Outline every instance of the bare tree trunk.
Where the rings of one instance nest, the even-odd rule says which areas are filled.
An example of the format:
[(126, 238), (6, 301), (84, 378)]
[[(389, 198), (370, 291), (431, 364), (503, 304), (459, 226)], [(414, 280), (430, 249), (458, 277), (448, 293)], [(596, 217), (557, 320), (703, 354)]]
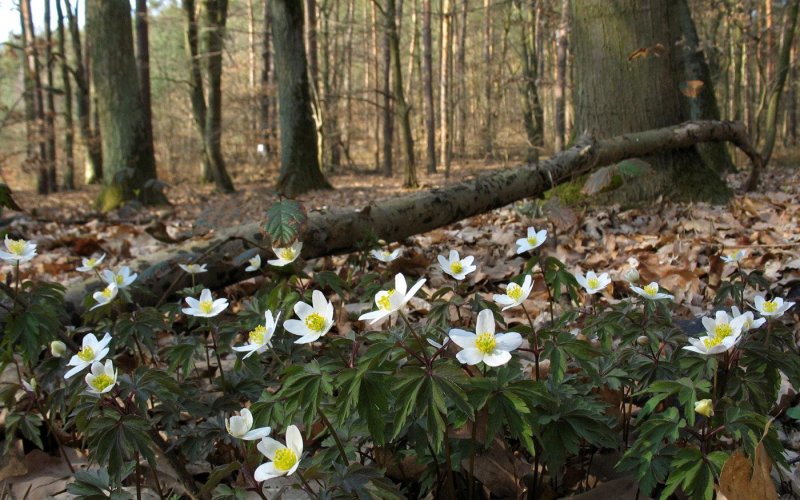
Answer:
[(560, 20), (556, 36), (557, 40), (556, 86), (555, 87), (555, 121), (554, 119), (555, 136), (554, 147), (555, 151), (560, 151), (564, 149), (565, 139), (565, 107), (566, 85), (566, 65), (568, 41), (567, 34), (569, 19), (569, 0), (562, 0)]
[(412, 91), (414, 79), (414, 73), (415, 63), (418, 59), (417, 49), (419, 36), (418, 21), (418, 5), (417, 0), (412, 0), (411, 28), (412, 32), (408, 56), (408, 67), (406, 84), (404, 89), (404, 93), (408, 98), (410, 102), (414, 100), (410, 97), (413, 95)]
[[(786, 14), (782, 44), (778, 60), (776, 82), (771, 87), (769, 92), (765, 128), (765, 139), (763, 148), (761, 152), (765, 166), (769, 161), (773, 152), (776, 136), (778, 112), (785, 82), (789, 71), (791, 50), (798, 13), (800, 6), (800, 0), (793, 0)], [(756, 188), (758, 180), (758, 173), (754, 172), (747, 184), (749, 191)]]
[[(394, 123), (393, 102), (391, 92), (391, 67), (390, 26), (393, 26), (393, 17), (391, 20), (386, 12), (383, 12), (384, 16), (384, 31), (382, 39), (383, 69), (382, 67), (383, 121), (383, 161), (382, 172), (385, 177), (391, 177), (393, 172), (393, 155)], [(392, 13), (394, 16), (394, 8), (392, 8)]]
[(433, 87), (432, 41), (431, 24), (431, 0), (422, 0), (423, 18), (422, 39), (423, 37), (423, 79), (425, 110), (426, 150), (426, 158), (427, 164), (426, 168), (428, 173), (435, 173), (437, 164), (436, 151), (436, 132)]
[(84, 54), (82, 47), (78, 23), (69, 0), (64, 0), (74, 58), (74, 74), (76, 85), (76, 104), (80, 136), (86, 153), (85, 172), (84, 179), (87, 185), (99, 182), (103, 177), (102, 162), (102, 152), (99, 128), (92, 129), (91, 85), (88, 70), (88, 65), (84, 63)]
[(56, 139), (55, 118), (56, 114), (53, 91), (54, 87), (54, 75), (53, 67), (55, 63), (53, 55), (53, 45), (51, 25), (51, 1), (46, 1), (44, 7), (45, 48), (44, 53), (46, 73), (46, 81), (47, 85), (46, 96), (45, 124), (46, 140), (46, 162), (47, 166), (48, 186), (50, 192), (56, 192), (58, 187), (56, 161)]
[(20, 11), (26, 55), (28, 80), (32, 82), (34, 121), (35, 125), (30, 129), (36, 134), (31, 137), (37, 145), (36, 149), (32, 148), (28, 150), (34, 152), (34, 156), (28, 159), (37, 167), (37, 193), (46, 194), (50, 192), (48, 171), (46, 162), (47, 154), (46, 135), (44, 117), (44, 104), (37, 47), (30, 6), (30, 0), (20, 0)]
[(62, 189), (67, 190), (75, 190), (74, 169), (74, 128), (73, 115), (72, 92), (68, 61), (66, 55), (66, 40), (64, 22), (64, 17), (61, 4), (61, 0), (56, 1), (58, 44), (62, 82), (64, 101), (64, 145), (65, 167), (62, 183)]
[(536, 53), (536, 36), (537, 30), (531, 28), (537, 25), (533, 5), (526, 4), (528, 0), (517, 0), (520, 9), (523, 13), (522, 33), (522, 71), (520, 88), (522, 100), (522, 110), (528, 144), (528, 161), (534, 161), (538, 156), (538, 148), (543, 145), (543, 132), (544, 118), (537, 87), (538, 71), (539, 62)]
[(265, 0), (263, 11), (263, 28), (261, 46), (261, 65), (260, 87), (258, 95), (258, 108), (259, 150), (263, 149), (263, 155), (270, 156), (273, 151), (273, 134), (270, 106), (270, 78), (271, 56), (271, 20), (269, 6), (269, 0)]
[(452, 118), (451, 113), (451, 92), (452, 42), (452, 25), (453, 7), (452, 0), (442, 0), (441, 42), (440, 63), (441, 68), (439, 85), (440, 91), (440, 163), (445, 167), (445, 178), (449, 178), (452, 154), (451, 131)]
[(148, 22), (148, 15), (147, 0), (136, 0), (135, 14), (136, 52), (137, 71), (141, 93), (145, 127), (148, 140), (153, 142), (152, 114), (151, 99), (150, 68)]
[(221, 147), (222, 124), (222, 63), (224, 34), (227, 18), (228, 0), (203, 0), (203, 8), (205, 16), (204, 41), (206, 55), (205, 66), (208, 82), (206, 122), (204, 130), (205, 140), (207, 146), (210, 171), (217, 190), (224, 192), (232, 192), (234, 187), (225, 165)]
[[(374, 146), (374, 162), (376, 170), (380, 171), (381, 167), (381, 148), (384, 147), (378, 132), (381, 128), (381, 112), (385, 107), (381, 108), (380, 101), (386, 96), (381, 94), (381, 88), (379, 85), (379, 79), (382, 81), (380, 70), (380, 60), (378, 38), (378, 25), (376, 13), (376, 3), (373, 1), (369, 2), (371, 8), (371, 40), (373, 73), (372, 78), (374, 86), (373, 90), (374, 94), (374, 105), (375, 107), (373, 132), (375, 141)], [(367, 89), (370, 89), (368, 84)]]
[[(343, 91), (345, 95), (345, 122), (343, 128), (343, 137), (342, 141), (346, 156), (349, 156), (351, 137), (351, 130), (353, 126), (353, 101), (352, 97), (353, 89), (353, 38), (355, 7), (355, 0), (347, 0), (347, 14), (346, 12), (347, 23), (345, 35), (345, 58), (344, 62), (345, 68), (343, 86)], [(366, 72), (368, 73), (368, 67)]]
[(463, 158), (466, 153), (467, 96), (466, 75), (466, 48), (467, 26), (467, 16), (469, 5), (469, 0), (462, 0), (462, 5), (460, 10), (458, 23), (459, 33), (456, 55), (455, 68), (454, 75), (457, 80), (455, 105), (456, 103), (456, 110), (457, 124), (454, 128), (455, 142), (458, 156)]
[[(788, 99), (787, 108), (787, 116), (788, 126), (787, 135), (788, 139), (787, 144), (794, 146), (797, 144), (797, 84), (798, 73), (796, 64), (791, 65), (790, 79), (787, 98)], [(796, 45), (792, 50), (792, 55), (791, 60), (795, 62), (797, 55)]]
[[(501, 170), (447, 187), (417, 192), (382, 203), (370, 205), (368, 210), (353, 208), (312, 212), (302, 236), (304, 258), (312, 258), (358, 250), (358, 246), (365, 238), (376, 237), (389, 242), (398, 241), (526, 198), (539, 196), (552, 187), (594, 168), (616, 163), (629, 158), (640, 157), (687, 148), (704, 141), (729, 141), (742, 148), (755, 164), (760, 158), (750, 144), (744, 127), (740, 123), (708, 121), (684, 123), (674, 126), (603, 139), (585, 138), (569, 149), (537, 165), (529, 164)], [(216, 290), (249, 277), (242, 266), (231, 258), (246, 250), (244, 240), (264, 242), (261, 222), (220, 229), (209, 239), (192, 240), (157, 253), (140, 257), (130, 265), (140, 276), (141, 283), (132, 299), (142, 306), (155, 304), (162, 296), (169, 298), (175, 282), (175, 273), (152, 272), (156, 269), (174, 269), (189, 256), (202, 256), (209, 268), (204, 284)], [(97, 278), (72, 285), (66, 291), (65, 300), (71, 313), (80, 314), (85, 296), (101, 286)]]
[(742, 78), (744, 69), (745, 53), (742, 37), (741, 28), (736, 28), (737, 37), (732, 37), (731, 43), (736, 48), (733, 52), (734, 62), (733, 66), (732, 101), (732, 109), (731, 118), (737, 121), (747, 122), (744, 119), (742, 96)]
[(493, 42), (492, 31), (491, 0), (484, 0), (483, 36), (484, 40), (483, 54), (484, 64), (484, 101), (485, 109), (484, 116), (483, 149), (484, 155), (494, 158), (494, 138), (493, 121), (494, 115), (492, 90), (494, 79), (492, 68)]
[[(257, 63), (255, 33), (255, 15), (254, 0), (248, 0), (248, 66), (249, 100), (254, 104), (247, 107), (258, 109), (258, 100), (254, 98), (257, 94), (256, 83)], [(255, 131), (257, 127), (257, 118), (251, 114), (251, 130)], [(249, 151), (250, 142), (253, 137), (249, 137), (247, 142)]]
[(202, 182), (210, 182), (212, 178), (207, 145), (205, 139), (205, 127), (207, 113), (199, 49), (199, 31), (195, 0), (182, 0), (182, 6), (187, 18), (185, 37), (185, 47), (189, 70), (189, 94), (192, 110), (193, 121), (202, 142), (201, 176)]

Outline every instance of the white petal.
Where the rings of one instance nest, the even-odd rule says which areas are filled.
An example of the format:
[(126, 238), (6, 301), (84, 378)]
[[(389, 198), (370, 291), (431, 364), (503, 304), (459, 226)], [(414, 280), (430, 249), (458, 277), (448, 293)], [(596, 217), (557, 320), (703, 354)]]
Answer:
[(509, 332), (504, 334), (499, 334), (495, 336), (496, 346), (496, 350), (507, 351), (511, 351), (519, 348), (523, 340), (521, 336), (518, 332)]
[(294, 341), (295, 344), (303, 344), (310, 343), (314, 342), (320, 338), (323, 334), (322, 332), (319, 333), (315, 332), (313, 333), (309, 333)]
[(308, 329), (305, 324), (301, 321), (293, 319), (289, 319), (291, 320), (286, 320), (283, 324), (284, 329), (289, 332), (295, 335), (305, 335), (308, 333)]
[(282, 476), (286, 473), (282, 471), (278, 471), (275, 467), (273, 462), (269, 462), (259, 466), (254, 472), (254, 479), (259, 482)]
[(297, 302), (294, 306), (294, 312), (299, 318), (303, 319), (313, 312), (313, 308), (310, 305), (303, 302)]
[(398, 273), (395, 277), (395, 293), (402, 297), (406, 295), (407, 291), (407, 285), (406, 280), (402, 273)]
[(494, 367), (502, 365), (510, 361), (512, 355), (507, 351), (496, 350), (491, 353), (485, 354), (483, 358), (483, 362), (488, 366)]
[(476, 324), (476, 334), (479, 335), (485, 333), (489, 333), (494, 334), (495, 330), (495, 322), (494, 318), (493, 313), (490, 309), (485, 309), (479, 312)]
[(203, 289), (200, 296), (199, 300), (200, 302), (213, 301), (212, 295), (210, 290), (208, 289)]
[(456, 250), (452, 249), (449, 253), (449, 262), (451, 262), (451, 263), (459, 260), (459, 254)]
[(475, 333), (474, 333), (459, 329), (451, 329), (448, 335), (453, 342), (460, 347), (465, 349), (468, 348), (475, 348), (475, 342), (477, 337)]
[(254, 440), (261, 439), (267, 436), (271, 433), (271, 427), (264, 427), (251, 430), (242, 436), (241, 439), (250, 441)]
[(76, 366), (67, 372), (65, 373), (64, 378), (67, 379), (71, 378), (73, 376), (81, 371), (88, 366), (88, 363), (83, 363)]
[(441, 255), (438, 256), (438, 261), (440, 265), (444, 270), (448, 270), (449, 268), (449, 263), (445, 257)]
[(268, 437), (264, 437), (257, 445), (257, 450), (270, 460), (273, 460), (276, 452), (280, 449), (284, 447), (284, 445), (272, 438)]
[(480, 363), (483, 359), (484, 355), (476, 348), (467, 348), (457, 353), (456, 357), (458, 361), (464, 364), (473, 365)]
[(299, 459), (302, 454), (303, 446), (303, 441), (302, 436), (298, 428), (294, 425), (287, 426), (286, 435), (286, 439), (287, 447), (294, 451), (299, 461)]
[(317, 311), (321, 311), (325, 309), (328, 303), (325, 296), (322, 292), (318, 290), (314, 290), (312, 294), (312, 299), (313, 309)]

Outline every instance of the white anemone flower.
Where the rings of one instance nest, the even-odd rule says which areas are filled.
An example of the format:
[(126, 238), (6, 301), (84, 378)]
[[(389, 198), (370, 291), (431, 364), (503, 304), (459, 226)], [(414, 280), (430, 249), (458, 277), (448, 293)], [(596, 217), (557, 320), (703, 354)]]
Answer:
[(248, 260), (249, 265), (245, 269), (246, 272), (254, 272), (260, 270), (262, 263), (260, 255), (256, 253), (256, 255)]
[(461, 259), (457, 250), (450, 250), (448, 259), (441, 255), (438, 256), (438, 261), (443, 271), (459, 281), (464, 279), (466, 275), (476, 270), (476, 266), (472, 265), (474, 258), (473, 256), (467, 256)]
[(82, 265), (76, 268), (77, 271), (82, 272), (90, 272), (94, 270), (98, 265), (102, 263), (106, 255), (104, 252), (100, 257), (82, 258)]
[(381, 319), (398, 311), (416, 294), (426, 281), (426, 279), (419, 279), (408, 291), (406, 279), (402, 273), (398, 273), (395, 277), (395, 288), (388, 290), (382, 290), (375, 294), (375, 300), (378, 310), (369, 312), (361, 315), (358, 320), (371, 320), (370, 323), (374, 323)]
[(688, 341), (693, 345), (682, 348), (705, 355), (712, 355), (728, 351), (736, 345), (742, 336), (743, 326), (746, 320), (745, 315), (740, 315), (736, 318), (732, 318), (724, 311), (717, 311), (714, 319), (707, 317), (703, 317), (701, 321), (708, 335), (698, 338), (689, 338)]
[(108, 345), (113, 338), (107, 332), (102, 339), (98, 340), (92, 332), (82, 338), (82, 347), (76, 354), (72, 356), (67, 365), (74, 367), (65, 373), (64, 378), (68, 379), (93, 363), (101, 361), (109, 351)]
[(117, 370), (114, 369), (112, 360), (108, 359), (104, 364), (97, 362), (92, 363), (91, 368), (91, 372), (85, 376), (85, 382), (87, 383), (89, 391), (96, 394), (103, 394), (112, 390), (117, 381)]
[(254, 479), (259, 482), (278, 477), (291, 475), (296, 471), (299, 465), (303, 449), (303, 441), (299, 429), (293, 425), (289, 425), (286, 431), (286, 446), (275, 440), (269, 437), (264, 437), (258, 444), (256, 449), (271, 461), (261, 465), (254, 471)]
[(547, 237), (547, 230), (543, 229), (538, 231), (538, 233), (534, 227), (527, 227), (527, 237), (516, 240), (517, 251), (516, 249), (516, 254), (521, 254), (527, 251), (534, 250), (543, 244)]
[(517, 349), (522, 344), (522, 337), (516, 332), (495, 335), (495, 321), (491, 309), (484, 309), (478, 315), (476, 326), (476, 333), (469, 332), (461, 329), (450, 329), (449, 338), (462, 349), (456, 356), (459, 362), (466, 364), (473, 365), (483, 362), (488, 366), (495, 367), (507, 363), (511, 358), (510, 351)]
[(747, 254), (746, 249), (739, 249), (738, 251), (727, 254), (723, 254), (721, 257), (722, 260), (727, 263), (737, 263), (741, 261)]
[(242, 358), (245, 359), (255, 353), (261, 354), (272, 347), (271, 340), (277, 327), (277, 323), (280, 317), (280, 311), (274, 319), (271, 311), (265, 311), (265, 325), (259, 325), (248, 334), (248, 344), (241, 346), (233, 347), (233, 351), (248, 353)]
[(129, 266), (123, 266), (117, 273), (107, 269), (101, 273), (103, 279), (106, 283), (115, 285), (120, 289), (126, 288), (134, 282), (138, 278), (138, 273), (131, 273)]
[(754, 315), (751, 310), (743, 313), (739, 311), (738, 307), (734, 306), (730, 309), (732, 309), (732, 315), (734, 319), (744, 315), (744, 320), (742, 324), (742, 333), (745, 333), (752, 329), (758, 328), (766, 322), (766, 318), (761, 318), (755, 319)]
[(321, 291), (314, 290), (312, 294), (312, 306), (303, 302), (297, 302), (294, 307), (295, 314), (298, 316), (299, 320), (291, 319), (285, 321), (283, 325), (285, 330), (301, 337), (294, 342), (300, 344), (314, 342), (329, 331), (333, 324), (334, 307), (325, 297)]
[(179, 264), (179, 267), (186, 272), (193, 275), (207, 272), (207, 264), (197, 264), (191, 263), (193, 264)]
[(777, 297), (767, 301), (763, 296), (758, 295), (754, 297), (754, 308), (763, 316), (776, 318), (781, 316), (796, 303), (793, 302), (784, 302), (783, 298)]
[(181, 309), (183, 313), (189, 315), (197, 317), (203, 317), (210, 318), (218, 315), (228, 307), (228, 300), (224, 298), (214, 300), (209, 289), (203, 289), (198, 300), (191, 297), (186, 297), (185, 300), (189, 307)]
[(0, 249), (0, 259), (10, 263), (15, 262), (22, 263), (32, 260), (36, 255), (36, 243), (22, 239), (16, 240), (10, 238), (6, 234), (4, 243), (5, 251)]
[(531, 275), (526, 275), (523, 283), (521, 286), (513, 282), (508, 283), (505, 289), (505, 294), (497, 294), (493, 295), (493, 299), (497, 304), (504, 306), (502, 310), (504, 311), (522, 304), (528, 297), (532, 290), (533, 282)]
[(67, 347), (65, 343), (59, 340), (53, 340), (50, 344), (50, 351), (52, 355), (59, 358), (64, 356), (67, 351)]
[(118, 287), (113, 283), (107, 285), (103, 290), (93, 293), (92, 297), (98, 303), (89, 309), (92, 310), (110, 303), (114, 300), (118, 294)]
[(279, 267), (287, 265), (295, 261), (299, 256), (301, 252), (303, 244), (301, 241), (297, 241), (289, 247), (272, 247), (273, 251), (278, 258), (276, 259), (268, 260), (268, 264)]
[(585, 276), (582, 274), (575, 274), (575, 277), (578, 283), (585, 289), (588, 294), (592, 295), (603, 290), (611, 283), (611, 279), (609, 278), (608, 273), (603, 273), (598, 276), (594, 271), (588, 271)]
[(652, 282), (644, 287), (639, 287), (631, 285), (631, 290), (638, 295), (649, 300), (674, 299), (674, 295), (663, 293), (659, 293), (659, 284), (656, 282)]
[(249, 408), (242, 408), (240, 412), (239, 416), (233, 415), (230, 419), (226, 418), (225, 423), (227, 431), (233, 437), (244, 440), (256, 440), (261, 439), (269, 435), (272, 432), (270, 426), (252, 429), (253, 423), (253, 418)]
[(402, 251), (399, 247), (391, 252), (387, 250), (372, 250), (370, 253), (374, 258), (380, 261), (385, 263), (389, 263), (397, 259), (401, 255)]

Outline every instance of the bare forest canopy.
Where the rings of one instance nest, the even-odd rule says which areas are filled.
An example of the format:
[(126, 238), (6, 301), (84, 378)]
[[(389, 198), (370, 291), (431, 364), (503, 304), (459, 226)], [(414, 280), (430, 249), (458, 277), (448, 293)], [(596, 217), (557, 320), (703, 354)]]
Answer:
[[(617, 52), (586, 66), (587, 38), (593, 26), (644, 13), (612, 12), (607, 3), (588, 0), (199, 0), (98, 0), (46, 2), (45, 19), (32, 19), (31, 0), (19, 0), (20, 35), (10, 39), (0, 51), (0, 175), (13, 188), (49, 192), (101, 181), (106, 185), (98, 207), (109, 209), (130, 198), (159, 203), (157, 178), (168, 183), (209, 181), (224, 191), (251, 181), (271, 181), (288, 194), (326, 185), (325, 178), (344, 168), (380, 172), (413, 187), (426, 172), (450, 172), (451, 163), (471, 159), (518, 161), (559, 152), (593, 124), (579, 123), (587, 117), (586, 88), (607, 77), (613, 66), (619, 80), (602, 109), (671, 117), (629, 100), (640, 110), (614, 104), (628, 94), (641, 94), (654, 102), (673, 92), (683, 109), (679, 119), (634, 130), (609, 130), (605, 137), (679, 123), (689, 119), (724, 119), (744, 122), (754, 145), (768, 158), (773, 148), (797, 144), (797, 41), (793, 34), (798, 2), (697, 0), (651, 3), (677, 24), (653, 33), (632, 22), (617, 32)], [(124, 76), (128, 86), (103, 85)], [(78, 25), (78, 9), (85, 9), (86, 25)], [(716, 116), (709, 116), (708, 100), (713, 97)], [(655, 69), (668, 66), (663, 76)]]

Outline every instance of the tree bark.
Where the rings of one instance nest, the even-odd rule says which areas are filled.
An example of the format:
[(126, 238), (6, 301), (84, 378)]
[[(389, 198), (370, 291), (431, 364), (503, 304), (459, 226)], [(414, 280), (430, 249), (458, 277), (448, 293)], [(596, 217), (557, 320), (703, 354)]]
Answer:
[(80, 32), (75, 12), (73, 12), (70, 0), (64, 0), (74, 58), (74, 76), (76, 84), (76, 108), (78, 119), (79, 131), (86, 154), (84, 181), (88, 184), (100, 182), (103, 176), (102, 163), (103, 163), (101, 142), (98, 129), (92, 130), (91, 84), (89, 80), (88, 65), (84, 65), (84, 54), (80, 37)]
[(189, 95), (191, 104), (193, 121), (202, 142), (201, 178), (202, 182), (210, 182), (212, 178), (207, 145), (205, 139), (205, 128), (207, 112), (202, 74), (201, 61), (199, 51), (199, 33), (195, 0), (182, 0), (182, 6), (187, 18), (187, 23), (185, 35), (185, 48), (189, 72)]
[(39, 59), (30, 4), (30, 0), (21, 0), (19, 5), (27, 65), (26, 77), (29, 82), (28, 87), (33, 93), (32, 99), (33, 123), (29, 129), (31, 134), (28, 138), (28, 142), (35, 143), (36, 147), (28, 146), (29, 156), (26, 161), (34, 164), (37, 170), (37, 193), (46, 194), (50, 192), (49, 179), (46, 159), (47, 159), (46, 133), (44, 115), (44, 102)]
[[(556, 151), (560, 151), (564, 148), (565, 140), (565, 108), (566, 86), (566, 64), (568, 43), (567, 34), (569, 19), (569, 0), (562, 0), (561, 13), (559, 24), (556, 37), (557, 51), (555, 98), (555, 114), (554, 121), (555, 135), (554, 146)], [(716, 119), (720, 119), (717, 115)]]
[(456, 77), (455, 116), (457, 119), (457, 124), (453, 127), (457, 152), (458, 156), (462, 159), (466, 154), (467, 102), (466, 67), (466, 46), (469, 0), (462, 0), (462, 5), (459, 12), (458, 23), (458, 29), (459, 33), (456, 51), (455, 66), (454, 76)]
[(67, 190), (75, 190), (74, 167), (74, 130), (73, 109), (72, 90), (69, 65), (67, 60), (66, 51), (66, 39), (64, 21), (64, 16), (61, 3), (61, 0), (56, 0), (56, 6), (57, 18), (58, 48), (61, 65), (60, 63), (63, 93), (64, 108), (63, 112), (64, 118), (64, 146), (65, 168), (62, 183), (62, 189)]
[(148, 141), (153, 142), (152, 114), (151, 99), (150, 68), (148, 22), (148, 15), (147, 0), (136, 0), (135, 9), (135, 20), (134, 24), (136, 39), (136, 55), (137, 71), (141, 93), (145, 127)]
[(88, 0), (86, 4), (86, 29), (92, 42), (90, 48), (92, 66), (92, 77), (97, 96), (99, 118), (103, 131), (102, 142), (104, 161), (104, 186), (96, 202), (99, 209), (106, 211), (116, 208), (127, 201), (136, 199), (145, 204), (167, 203), (166, 197), (156, 184), (156, 167), (152, 141), (147, 140), (143, 109), (134, 56), (130, 6), (127, 0)]
[[(384, 10), (384, 28), (382, 40), (382, 54), (383, 58), (382, 77), (382, 92), (383, 104), (382, 108), (383, 122), (383, 143), (382, 172), (384, 177), (391, 177), (393, 174), (393, 154), (394, 132), (394, 102), (392, 98), (391, 87), (391, 56), (389, 18)], [(373, 0), (377, 6), (377, 2)]]
[(522, 112), (528, 144), (528, 160), (535, 160), (538, 156), (538, 149), (543, 145), (544, 135), (544, 115), (538, 92), (537, 85), (539, 66), (537, 54), (536, 34), (537, 30), (533, 28), (539, 24), (535, 20), (533, 0), (516, 0), (523, 16), (521, 35), (522, 35), (522, 71), (520, 89), (522, 100)]
[[(684, 149), (700, 142), (715, 141), (729, 141), (742, 149), (756, 165), (761, 159), (750, 143), (743, 125), (733, 122), (699, 121), (604, 139), (581, 138), (575, 146), (539, 164), (529, 164), (482, 175), (465, 182), (387, 200), (358, 209), (331, 210), (311, 213), (302, 236), (304, 258), (312, 258), (358, 250), (359, 242), (370, 236), (393, 242), (449, 224), (468, 217), (501, 207), (525, 198), (539, 195), (557, 185), (593, 168), (620, 162), (625, 159)], [(257, 222), (220, 230), (210, 239), (186, 242), (169, 249), (136, 259), (129, 266), (140, 274), (138, 288), (146, 292), (134, 292), (133, 300), (142, 305), (155, 304), (161, 296), (168, 299), (186, 277), (176, 265), (192, 258), (202, 258), (209, 268), (203, 283), (210, 288), (217, 289), (247, 278), (244, 267), (230, 258), (245, 251), (248, 246), (243, 239), (266, 245), (261, 229), (262, 223)], [(95, 279), (68, 287), (66, 294), (67, 305), (78, 314), (86, 295), (102, 285)]]
[(303, 37), (303, 15), (302, 0), (271, 0), (272, 30), (275, 53), (275, 62), (280, 108), (281, 166), (277, 189), (286, 196), (295, 196), (314, 189), (331, 189), (330, 185), (321, 172), (318, 158), (315, 123), (312, 117), (309, 81)]
[(437, 165), (436, 150), (436, 134), (433, 81), (432, 44), (431, 21), (431, 0), (423, 0), (422, 6), (423, 10), (423, 26), (422, 30), (423, 46), (423, 79), (425, 110), (426, 154), (426, 168), (428, 173), (435, 173)]
[(55, 117), (56, 115), (53, 91), (55, 87), (54, 72), (53, 42), (52, 38), (51, 21), (51, 1), (44, 2), (44, 22), (45, 42), (44, 54), (46, 74), (46, 107), (44, 116), (45, 120), (46, 145), (45, 154), (48, 182), (48, 192), (56, 192), (58, 187), (57, 176), (56, 139)]
[(494, 142), (493, 119), (494, 111), (492, 101), (492, 90), (494, 79), (492, 71), (493, 39), (492, 34), (491, 0), (484, 0), (484, 10), (483, 29), (484, 45), (483, 49), (484, 69), (484, 103), (485, 107), (484, 116), (483, 145), (483, 151), (485, 155), (491, 158), (494, 156)]
[(451, 127), (452, 123), (451, 104), (452, 34), (453, 0), (442, 0), (442, 7), (440, 65), (439, 95), (440, 99), (440, 163), (445, 169), (445, 178), (449, 178), (452, 154), (452, 148)]
[(259, 143), (263, 148), (263, 152), (267, 157), (272, 154), (274, 146), (272, 141), (273, 137), (270, 100), (271, 100), (270, 91), (271, 44), (271, 20), (269, 8), (269, 0), (265, 0), (263, 14), (263, 29), (261, 45), (261, 64), (260, 85), (258, 97), (258, 107), (259, 111), (258, 116)]
[(205, 67), (208, 84), (206, 118), (204, 133), (207, 150), (211, 176), (215, 184), (216, 189), (222, 192), (233, 192), (234, 188), (232, 181), (227, 171), (222, 153), (222, 145), (221, 141), (222, 131), (222, 63), (224, 34), (227, 20), (228, 0), (203, 0), (203, 8), (205, 19), (204, 33)]
[[(633, 0), (619, 0), (612, 3), (602, 0), (572, 1), (572, 37), (575, 59), (576, 105), (575, 128), (601, 137), (667, 126), (686, 120), (683, 96), (679, 91), (683, 73), (682, 61), (676, 46), (683, 34), (675, 28), (674, 11), (670, 8), (671, 0), (655, 0), (648, 2)], [(642, 159), (656, 167), (657, 174), (637, 182), (627, 183), (614, 193), (620, 201), (630, 203), (648, 201), (662, 195), (671, 199), (722, 202), (729, 198), (731, 192), (720, 178), (717, 169), (703, 161), (693, 146), (685, 151), (677, 151)], [(630, 56), (635, 49), (643, 49), (639, 57)], [(603, 67), (602, 77), (598, 77), (597, 67)]]

